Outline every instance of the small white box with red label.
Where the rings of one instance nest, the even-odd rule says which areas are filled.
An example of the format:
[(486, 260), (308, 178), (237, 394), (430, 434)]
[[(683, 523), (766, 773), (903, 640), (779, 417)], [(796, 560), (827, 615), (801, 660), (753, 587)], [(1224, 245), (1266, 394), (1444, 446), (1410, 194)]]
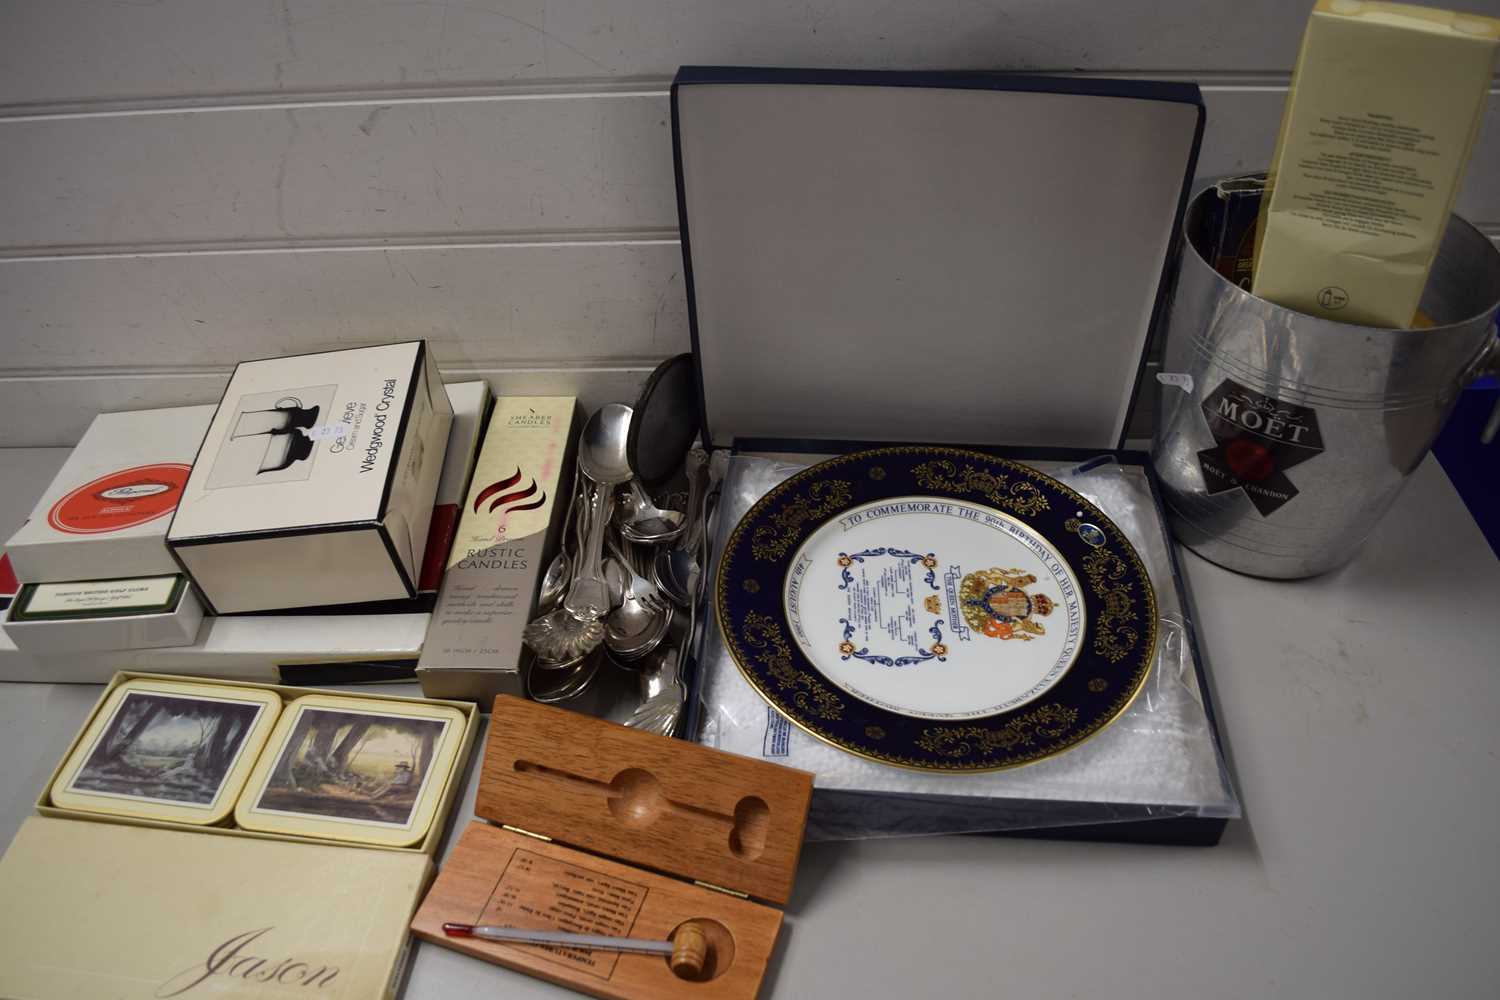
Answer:
[(164, 541), (198, 449), (217, 407), (205, 405), (98, 415), (37, 504), (30, 518), (4, 545), (16, 575), (22, 583), (62, 582), (177, 574), (180, 570)]

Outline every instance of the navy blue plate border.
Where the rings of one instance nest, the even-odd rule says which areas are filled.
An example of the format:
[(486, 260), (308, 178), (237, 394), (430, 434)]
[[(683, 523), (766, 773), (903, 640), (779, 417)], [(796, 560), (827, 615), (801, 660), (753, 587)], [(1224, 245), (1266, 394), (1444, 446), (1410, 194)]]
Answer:
[[(1053, 757), (1088, 739), (1120, 715), (1134, 699), (1149, 672), (1156, 646), (1156, 601), (1145, 567), (1119, 528), (1083, 496), (1030, 467), (980, 452), (933, 446), (897, 446), (843, 455), (807, 469), (777, 486), (753, 506), (728, 537), (715, 584), (715, 605), (727, 649), (751, 685), (789, 720), (820, 740), (867, 758), (902, 767), (955, 772), (999, 770)], [(1074, 664), (1045, 695), (1018, 708), (992, 716), (952, 723), (902, 715), (856, 699), (826, 680), (793, 641), (782, 602), (783, 582), (791, 557), (815, 530), (851, 507), (897, 496), (942, 496), (988, 507), (1026, 524), (1056, 547), (1078, 575), (1085, 616), (1084, 646)], [(1101, 532), (1078, 530), (1091, 523)]]

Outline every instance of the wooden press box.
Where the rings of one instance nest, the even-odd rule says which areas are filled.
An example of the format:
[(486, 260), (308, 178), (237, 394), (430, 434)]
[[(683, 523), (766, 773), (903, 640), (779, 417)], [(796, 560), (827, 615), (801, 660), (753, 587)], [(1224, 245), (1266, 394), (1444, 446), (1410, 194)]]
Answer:
[[(295, 986), (348, 997), (394, 997), (410, 951), (409, 920), (432, 874), (434, 857), (463, 782), (481, 716), (474, 704), (154, 674), (121, 672), (111, 682), (41, 791), (34, 816), (26, 820), (0, 862), (0, 899), (27, 899), (27, 906), (0, 909), (0, 995), (40, 998), (98, 996), (135, 1000), (181, 994), (252, 1000)], [(136, 678), (276, 693), (286, 704), (313, 693), (371, 702), (372, 709), (414, 703), (455, 707), (463, 718), (456, 759), (447, 772), (436, 812), (424, 837), (410, 847), (394, 847), (68, 809), (52, 803), (52, 787), (116, 687)]]
[[(685, 997), (730, 1000), (756, 997), (769, 963), (792, 889), (812, 788), (813, 775), (506, 696), (496, 698), (475, 807), (476, 816), (451, 852), (411, 925), (418, 938), (601, 998)], [(665, 957), (446, 937), (444, 922), (499, 925), (664, 940), (691, 926), (708, 943), (701, 973), (691, 979), (678, 976)]]

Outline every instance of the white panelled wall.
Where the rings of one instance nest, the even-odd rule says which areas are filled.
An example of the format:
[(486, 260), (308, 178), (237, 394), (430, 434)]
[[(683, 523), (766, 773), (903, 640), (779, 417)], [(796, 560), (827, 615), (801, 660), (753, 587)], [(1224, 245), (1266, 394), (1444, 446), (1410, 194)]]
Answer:
[[(578, 391), (589, 404), (630, 396), (653, 363), (689, 345), (671, 165), (668, 81), (680, 63), (876, 68), (1016, 69), (1197, 80), (1204, 87), (1209, 119), (1199, 173), (1260, 168), (1269, 158), (1309, 0), (756, 0), (9, 0), (0, 13), (0, 446), (72, 444), (96, 410), (214, 400), (237, 359), (415, 337), (429, 338), (448, 376), (481, 371), (503, 392)], [(1459, 211), (1500, 239), (1500, 90), (1495, 92)], [(1469, 0), (1470, 9), (1500, 16), (1500, 0)]]

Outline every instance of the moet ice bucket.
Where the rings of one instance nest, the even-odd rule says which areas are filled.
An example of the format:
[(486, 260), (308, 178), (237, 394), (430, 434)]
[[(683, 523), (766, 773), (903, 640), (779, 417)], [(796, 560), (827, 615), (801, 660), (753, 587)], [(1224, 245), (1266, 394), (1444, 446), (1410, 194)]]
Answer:
[(1274, 578), (1306, 577), (1335, 569), (1351, 559), (1427, 453), (1467, 382), (1500, 369), (1500, 346), (1493, 331), (1500, 304), (1500, 249), (1456, 214), (1450, 220), (1420, 306), (1436, 325), (1425, 329), (1387, 329), (1339, 323), (1296, 312), (1254, 296), (1222, 276), (1208, 262), (1207, 206), (1215, 191), (1210, 187), (1193, 198), (1184, 219), (1184, 240), (1167, 335), (1153, 459), (1175, 535), (1183, 544), (1215, 563), (1243, 573)]

